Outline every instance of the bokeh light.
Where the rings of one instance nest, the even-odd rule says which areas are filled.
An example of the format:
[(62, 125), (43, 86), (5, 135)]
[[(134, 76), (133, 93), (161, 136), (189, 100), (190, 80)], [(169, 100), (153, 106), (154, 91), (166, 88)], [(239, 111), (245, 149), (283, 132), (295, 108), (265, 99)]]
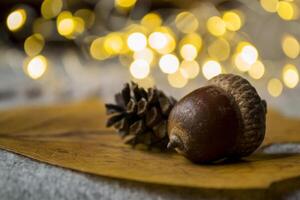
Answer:
[(57, 24), (57, 30), (59, 34), (69, 39), (71, 39), (82, 33), (85, 29), (85, 23), (83, 19), (79, 17), (74, 16), (68, 11), (62, 11), (58, 16), (56, 20)]
[(64, 19), (68, 18), (72, 18), (72, 13), (69, 11), (62, 11), (57, 17), (56, 21), (57, 25), (58, 25), (59, 22)]
[(133, 53), (135, 54), (133, 56), (135, 60), (141, 59), (146, 60), (150, 65), (153, 62), (154, 58), (154, 54), (152, 50), (148, 48), (144, 48), (146, 49), (142, 49), (141, 51), (137, 51)]
[(204, 77), (208, 80), (222, 73), (222, 68), (219, 62), (213, 60), (209, 60), (205, 62), (202, 67), (202, 72)]
[(133, 51), (139, 51), (145, 48), (147, 44), (147, 40), (146, 36), (142, 33), (138, 32), (133, 32), (135, 33), (131, 33), (128, 37), (127, 40), (127, 44), (130, 50), (131, 49)]
[(242, 50), (240, 54), (242, 58), (247, 64), (251, 65), (256, 62), (256, 61), (258, 57), (258, 53), (256, 49), (253, 45), (245, 45), (242, 49)]
[(161, 54), (166, 54), (170, 53), (174, 51), (176, 47), (176, 41), (174, 37), (170, 34), (166, 33), (167, 43), (164, 47), (160, 49), (156, 49), (157, 52)]
[(236, 54), (232, 57), (234, 58), (234, 63), (238, 70), (242, 72), (244, 72), (248, 71), (251, 67), (251, 65), (244, 61), (241, 55), (242, 54)]
[(125, 44), (124, 43), (122, 37), (120, 33), (115, 33), (113, 32), (109, 34), (105, 37), (104, 44), (104, 48), (107, 53), (114, 55), (112, 54), (117, 54), (121, 52)]
[(24, 43), (24, 50), (28, 56), (34, 56), (38, 54), (43, 50), (45, 43), (44, 39), (42, 35), (37, 33), (32, 35), (27, 38), (26, 39)]
[(28, 75), (30, 78), (34, 79), (38, 79), (42, 77), (46, 71), (48, 66), (48, 62), (46, 58), (44, 56), (40, 55), (37, 56), (32, 58), (25, 67), (25, 71)]
[[(156, 77), (157, 67), (164, 73), (172, 87), (181, 88), (185, 86), (190, 79), (194, 79), (199, 76), (200, 70), (206, 79), (210, 79), (218, 74), (227, 72), (247, 75), (258, 82), (268, 81), (266, 85), (271, 96), (277, 97), (282, 93), (283, 87), (292, 88), (297, 87), (299, 81), (298, 60), (300, 49), (296, 27), (297, 21), (286, 22), (282, 20), (294, 20), (298, 18), (299, 2), (294, 0), (259, 0), (254, 4), (242, 0), (243, 7), (236, 7), (228, 1), (228, 6), (222, 7), (219, 1), (200, 3), (188, 8), (176, 3), (169, 8), (169, 2), (165, 4), (142, 4), (136, 0), (113, 0), (111, 4), (91, 2), (86, 4), (61, 0), (43, 0), (39, 3), (40, 9), (34, 5), (24, 3), (17, 5), (4, 19), (8, 29), (13, 32), (24, 29), (18, 33), (4, 32), (4, 42), (13, 39), (10, 45), (18, 47), (12, 43), (24, 43), (24, 50), (27, 56), (24, 62), (23, 68), (27, 75), (33, 79), (37, 79), (43, 76), (47, 70), (48, 62), (46, 57), (41, 55), (47, 43), (51, 48), (46, 51), (53, 50), (52, 45), (58, 42), (75, 44), (65, 48), (80, 48), (84, 51), (87, 47), (91, 58), (102, 61), (109, 59), (116, 59), (130, 71), (131, 79), (143, 84), (153, 86)], [(269, 21), (271, 26), (262, 27), (268, 29), (270, 37), (268, 39), (268, 33), (256, 35), (260, 31), (252, 28), (259, 19), (264, 20), (269, 17), (276, 18), (276, 24), (283, 26), (281, 31), (272, 35), (273, 21)], [(276, 62), (282, 63), (284, 58), (289, 63), (281, 69), (276, 68)], [(269, 79), (271, 75), (275, 75), (281, 71), (281, 79)], [(255, 10), (259, 4), (265, 11), (276, 14), (262, 13), (262, 10)], [(271, 39), (277, 39), (282, 35), (281, 40), (270, 44)], [(270, 52), (265, 49), (264, 44), (270, 48)], [(9, 63), (10, 68), (18, 65)], [(273, 61), (267, 61), (275, 58), (281, 59)], [(230, 64), (235, 65), (237, 68), (231, 68)], [(276, 48), (279, 44), (281, 45), (281, 49)], [(151, 77), (152, 69), (155, 75)], [(255, 45), (259, 46), (259, 52)], [(282, 51), (286, 57), (282, 57)], [(275, 72), (269, 73), (270, 69)], [(104, 13), (100, 11), (107, 9)], [(91, 62), (93, 66), (96, 62)]]
[(43, 18), (38, 18), (34, 21), (33, 26), (33, 33), (38, 33), (42, 35), (45, 39), (50, 38), (51, 38), (53, 34), (55, 31), (55, 22), (51, 20), (47, 20)]
[(73, 17), (74, 25), (75, 23), (75, 28), (72, 34), (72, 38), (73, 37), (84, 32), (85, 28), (85, 23), (83, 19), (79, 17)]
[(95, 13), (92, 11), (88, 9), (81, 9), (77, 10), (74, 14), (74, 16), (80, 17), (84, 22), (84, 26), (88, 28), (90, 28), (94, 25), (95, 19)]
[(236, 51), (237, 53), (241, 53), (241, 52), (245, 46), (252, 45), (250, 42), (246, 41), (242, 41), (238, 42), (238, 43), (236, 47)]
[(161, 16), (156, 13), (149, 13), (147, 14), (142, 18), (141, 23), (144, 26), (151, 30), (155, 29), (157, 27), (161, 26), (162, 22)]
[(149, 40), (149, 46), (154, 49), (158, 50), (164, 48), (167, 44), (168, 40), (166, 34), (161, 32), (154, 32), (150, 34), (149, 37), (148, 42)]
[(134, 78), (141, 79), (145, 78), (149, 75), (150, 71), (150, 67), (148, 62), (142, 59), (137, 59), (139, 60), (134, 60), (131, 64), (129, 69), (131, 74)]
[(16, 31), (18, 30), (25, 24), (27, 17), (26, 11), (23, 9), (19, 9), (15, 10), (8, 15), (6, 22), (7, 26), (10, 31)]
[(230, 54), (230, 45), (227, 40), (226, 40), (222, 38), (218, 38), (215, 40), (210, 44), (209, 45), (207, 49), (208, 53), (209, 56), (214, 59), (221, 61), (227, 60)]
[(104, 60), (110, 57), (110, 54), (105, 50), (104, 45), (105, 38), (101, 37), (99, 38), (98, 38), (94, 40), (93, 41), (90, 46), (90, 53), (93, 58), (99, 60)]
[(289, 88), (293, 88), (296, 87), (299, 81), (299, 74), (297, 69), (294, 65), (290, 64), (286, 64), (283, 68), (282, 72), (283, 80), (284, 84)]
[(226, 30), (226, 24), (221, 18), (217, 16), (214, 16), (209, 18), (206, 25), (208, 30), (212, 35), (217, 36), (221, 36), (225, 34)]
[(259, 60), (257, 61), (253, 64), (251, 66), (248, 72), (249, 76), (253, 78), (254, 79), (258, 79), (262, 78), (265, 72), (265, 68), (264, 64), (260, 61)]
[(281, 1), (278, 4), (277, 8), (277, 12), (280, 17), (285, 20), (292, 20), (296, 18), (297, 16), (297, 10), (296, 6), (291, 3), (293, 2)]
[(73, 19), (72, 18), (72, 14), (70, 12), (66, 11), (64, 11), (59, 14), (56, 21), (57, 21), (57, 30), (60, 35), (65, 36), (69, 36), (74, 32), (75, 28), (75, 24)]
[(128, 9), (134, 6), (136, 2), (136, 0), (115, 0), (115, 5), (117, 8)]
[(197, 48), (192, 44), (185, 44), (181, 47), (180, 52), (180, 54), (184, 60), (188, 60), (189, 61), (194, 60), (197, 56), (198, 55)]
[(180, 71), (178, 71), (172, 74), (168, 74), (168, 77), (167, 78), (170, 85), (175, 88), (182, 88), (188, 83), (188, 79), (184, 77)]
[(162, 71), (163, 72), (169, 74), (175, 73), (178, 69), (179, 67), (179, 61), (177, 57), (175, 55), (171, 54), (167, 54), (165, 55), (164, 55), (160, 58), (159, 63), (160, 68)]
[(58, 25), (58, 31), (60, 35), (64, 36), (68, 36), (72, 34), (75, 28), (74, 22), (72, 18), (67, 18), (62, 20), (61, 20)]
[(41, 6), (41, 12), (42, 16), (46, 19), (50, 19), (56, 17), (61, 11), (63, 7), (63, 1), (61, 0), (44, 0)]
[(191, 33), (197, 30), (199, 23), (195, 15), (190, 12), (185, 11), (180, 13), (176, 16), (175, 22), (177, 29), (184, 33)]
[(267, 89), (270, 95), (274, 97), (276, 97), (280, 96), (281, 92), (282, 94), (283, 86), (280, 80), (275, 78), (272, 79), (268, 81)]
[(196, 61), (192, 60), (193, 61), (187, 61), (185, 60), (181, 62), (180, 67), (179, 69), (182, 75), (187, 79), (193, 79), (197, 77), (200, 71), (200, 69), (199, 65)]
[(156, 28), (154, 32), (150, 34), (148, 39), (149, 45), (152, 48), (157, 52), (161, 54), (167, 54), (173, 52), (176, 47), (176, 41), (173, 31), (168, 27), (162, 26), (164, 27), (160, 27)]
[(146, 77), (142, 79), (138, 79), (134, 78), (133, 81), (139, 85), (141, 87), (145, 89), (146, 89), (150, 88), (155, 87), (155, 81), (153, 77), (149, 75), (149, 76)]
[(282, 41), (282, 46), (283, 52), (286, 53), (284, 54), (290, 58), (296, 58), (299, 54), (300, 48), (298, 40), (294, 37), (290, 35), (288, 35), (284, 37)]
[(226, 25), (226, 28), (231, 31), (236, 31), (240, 29), (242, 25), (242, 20), (238, 13), (233, 11), (227, 11), (229, 12), (225, 12), (222, 18)]
[(191, 44), (195, 47), (196, 47), (198, 53), (201, 50), (202, 46), (202, 39), (200, 35), (196, 33), (191, 33), (186, 35), (185, 35), (180, 42), (179, 46), (181, 47), (185, 45), (186, 44)]
[(121, 65), (125, 66), (127, 69), (133, 61), (135, 59), (133, 59), (131, 54), (120, 54), (118, 57), (118, 59)]
[(268, 12), (275, 13), (277, 11), (279, 0), (260, 0), (260, 5), (261, 3), (262, 8)]

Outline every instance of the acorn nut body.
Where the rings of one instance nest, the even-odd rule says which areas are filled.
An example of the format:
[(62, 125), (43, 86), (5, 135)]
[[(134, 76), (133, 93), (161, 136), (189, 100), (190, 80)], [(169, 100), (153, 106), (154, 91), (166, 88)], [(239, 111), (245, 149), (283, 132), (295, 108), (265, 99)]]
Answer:
[(169, 116), (168, 122), (169, 148), (173, 148), (180, 153), (192, 161), (199, 163), (207, 163), (221, 160), (227, 158), (238, 158), (246, 156), (250, 154), (256, 150), (262, 142), (265, 134), (265, 126), (266, 104), (264, 100), (261, 100), (254, 87), (245, 79), (239, 76), (230, 74), (225, 74), (217, 76), (210, 80), (207, 86), (197, 89), (184, 97), (174, 106)]

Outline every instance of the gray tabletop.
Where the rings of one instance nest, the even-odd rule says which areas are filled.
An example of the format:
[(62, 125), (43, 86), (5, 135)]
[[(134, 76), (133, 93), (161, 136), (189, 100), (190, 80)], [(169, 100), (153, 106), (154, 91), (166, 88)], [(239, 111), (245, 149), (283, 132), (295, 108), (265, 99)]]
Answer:
[[(172, 187), (134, 182), (114, 179), (92, 175), (81, 173), (42, 163), (32, 160), (28, 158), (5, 151), (0, 150), (0, 199), (7, 200), (22, 199), (22, 200), (60, 199), (66, 200), (71, 199), (85, 199), (89, 200), (104, 199), (124, 200), (131, 199), (160, 199), (158, 200), (172, 199), (176, 200), (183, 199), (296, 199), (300, 199), (300, 178), (285, 181), (271, 185), (268, 190), (239, 190), (241, 191), (230, 190), (196, 189)], [(268, 154), (279, 153), (300, 153), (300, 144), (278, 144), (265, 148), (263, 151)]]

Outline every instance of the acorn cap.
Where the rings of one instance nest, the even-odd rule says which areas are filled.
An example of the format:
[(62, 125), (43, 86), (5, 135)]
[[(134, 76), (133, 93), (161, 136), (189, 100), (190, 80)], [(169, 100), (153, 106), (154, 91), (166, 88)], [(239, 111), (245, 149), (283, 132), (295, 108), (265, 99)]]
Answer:
[(267, 108), (266, 102), (260, 98), (255, 88), (245, 79), (240, 76), (231, 74), (221, 74), (211, 79), (209, 83), (218, 87), (224, 90), (228, 95), (232, 102), (235, 108), (238, 115), (239, 121), (239, 129), (240, 129), (238, 137), (232, 150), (228, 157), (243, 157), (248, 155), (255, 151), (259, 147), (262, 142), (264, 138), (265, 132), (265, 124)]

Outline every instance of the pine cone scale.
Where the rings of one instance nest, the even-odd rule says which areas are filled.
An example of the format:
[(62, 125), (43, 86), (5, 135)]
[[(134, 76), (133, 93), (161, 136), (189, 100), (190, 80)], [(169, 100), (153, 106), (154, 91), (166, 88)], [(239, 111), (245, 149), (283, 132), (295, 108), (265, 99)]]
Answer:
[(144, 144), (149, 148), (156, 147), (164, 150), (167, 148), (167, 144), (169, 140), (167, 134), (167, 126), (168, 114), (177, 101), (172, 97), (168, 97), (161, 91), (154, 88), (150, 88), (146, 91), (145, 89), (141, 88), (135, 83), (131, 81), (131, 84), (126, 83), (121, 91), (115, 95), (115, 100), (116, 104), (106, 104), (106, 112), (110, 115), (107, 121), (107, 126), (109, 127), (113, 126), (123, 138), (125, 143), (134, 146), (138, 144)]
[(137, 115), (141, 116), (145, 114), (146, 113), (148, 104), (145, 98), (143, 98), (138, 102), (137, 107)]

